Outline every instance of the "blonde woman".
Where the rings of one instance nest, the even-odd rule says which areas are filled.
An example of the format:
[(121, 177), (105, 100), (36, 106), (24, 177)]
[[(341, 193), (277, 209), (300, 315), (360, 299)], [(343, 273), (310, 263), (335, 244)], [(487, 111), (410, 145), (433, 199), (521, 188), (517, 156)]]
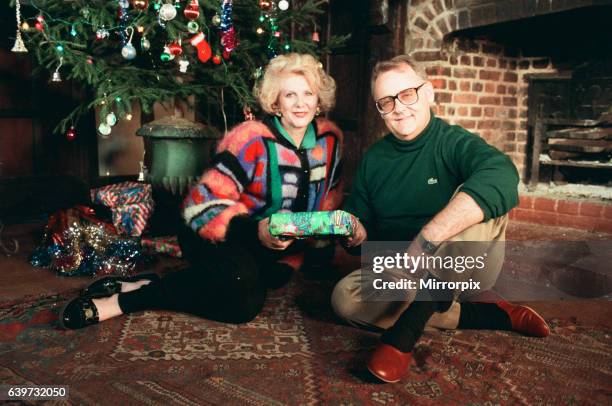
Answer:
[(305, 243), (274, 238), (268, 231), (269, 216), (278, 211), (308, 211), (333, 210), (339, 206), (342, 193), (340, 178), (340, 165), (342, 133), (332, 122), (317, 116), (333, 108), (335, 101), (335, 82), (320, 66), (319, 62), (310, 55), (291, 53), (271, 60), (255, 93), (262, 109), (267, 115), (266, 119), (248, 121), (237, 126), (220, 142), (214, 162), (184, 199), (183, 216), (187, 226), (179, 238), (184, 257), (192, 264), (188, 269), (171, 274), (161, 279), (147, 277), (130, 279), (111, 277), (95, 282), (86, 289), (83, 295), (69, 302), (59, 316), (64, 328), (80, 328), (123, 314), (154, 308), (181, 311), (220, 321), (239, 323), (251, 321), (262, 309), (268, 287), (277, 287), (286, 283), (299, 263), (296, 256), (305, 250)]

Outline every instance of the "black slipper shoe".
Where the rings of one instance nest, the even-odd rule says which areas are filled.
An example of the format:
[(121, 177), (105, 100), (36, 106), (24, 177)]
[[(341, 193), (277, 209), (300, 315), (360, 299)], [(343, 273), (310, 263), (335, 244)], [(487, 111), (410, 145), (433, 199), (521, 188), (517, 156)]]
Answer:
[(144, 280), (156, 281), (161, 278), (155, 273), (145, 273), (130, 277), (114, 276), (110, 276), (104, 277), (93, 282), (84, 289), (81, 292), (80, 296), (84, 297), (95, 298), (108, 297), (121, 292), (121, 282), (134, 282)]
[(60, 325), (65, 329), (79, 329), (90, 325), (99, 323), (99, 317), (97, 309), (91, 298), (83, 297), (78, 297), (68, 302), (62, 309), (59, 316)]

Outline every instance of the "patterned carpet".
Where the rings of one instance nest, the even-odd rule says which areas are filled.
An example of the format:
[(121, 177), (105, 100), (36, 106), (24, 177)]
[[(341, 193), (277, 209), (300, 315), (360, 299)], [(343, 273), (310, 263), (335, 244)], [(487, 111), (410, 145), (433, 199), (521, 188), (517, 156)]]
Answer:
[(35, 299), (15, 304), (4, 304), (0, 310), (0, 384), (61, 384), (70, 385), (70, 404), (194, 404), (247, 404), (251, 405), (296, 404), (446, 404), (494, 405), (499, 404), (612, 404), (612, 330), (577, 325), (570, 320), (551, 320), (552, 336), (546, 339), (526, 338), (512, 333), (463, 331), (449, 332), (427, 332), (419, 343), (409, 377), (399, 384), (379, 384), (369, 377), (363, 363), (376, 342), (376, 335), (336, 323), (328, 303), (330, 283), (294, 280), (289, 286), (272, 293), (262, 314), (253, 322), (240, 326), (227, 325), (169, 312), (147, 312), (112, 320), (84, 330), (64, 331), (58, 328), (57, 313), (65, 298), (56, 296)]

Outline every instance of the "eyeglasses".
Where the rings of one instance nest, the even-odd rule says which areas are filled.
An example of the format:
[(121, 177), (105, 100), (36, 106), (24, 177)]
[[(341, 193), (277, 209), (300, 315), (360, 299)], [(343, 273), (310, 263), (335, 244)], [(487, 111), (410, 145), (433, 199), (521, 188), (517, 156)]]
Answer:
[(408, 88), (401, 91), (394, 96), (388, 96), (381, 98), (375, 102), (377, 110), (383, 115), (389, 114), (394, 110), (395, 106), (395, 99), (399, 100), (403, 105), (408, 106), (414, 104), (418, 102), (418, 91), (427, 81), (416, 87), (412, 88)]

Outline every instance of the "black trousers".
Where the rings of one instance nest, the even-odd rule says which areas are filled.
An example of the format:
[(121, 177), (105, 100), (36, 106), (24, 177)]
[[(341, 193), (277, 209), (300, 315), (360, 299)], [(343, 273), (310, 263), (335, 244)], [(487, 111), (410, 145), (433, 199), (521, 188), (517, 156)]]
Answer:
[(258, 315), (264, 304), (268, 287), (282, 285), (288, 281), (292, 273), (288, 266), (278, 266), (277, 261), (287, 255), (304, 249), (304, 244), (297, 240), (284, 251), (271, 250), (262, 246), (257, 238), (242, 239), (216, 244), (205, 241), (186, 226), (179, 231), (179, 241), (183, 255), (191, 264), (188, 268), (170, 274), (158, 280), (133, 291), (119, 294), (119, 306), (125, 314), (150, 309), (162, 309), (183, 312), (218, 321), (233, 323), (246, 323)]

